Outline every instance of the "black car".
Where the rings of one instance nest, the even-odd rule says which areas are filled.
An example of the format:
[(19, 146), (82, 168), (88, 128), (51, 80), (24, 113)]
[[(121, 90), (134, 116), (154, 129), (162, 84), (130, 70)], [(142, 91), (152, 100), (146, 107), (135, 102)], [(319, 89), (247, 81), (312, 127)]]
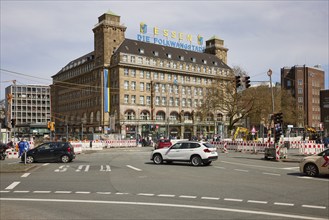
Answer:
[[(40, 145), (26, 152), (26, 163), (41, 162), (55, 162), (59, 161), (64, 163), (71, 162), (75, 157), (74, 149), (70, 143), (68, 142), (48, 142)], [(23, 154), (21, 158), (21, 159), (24, 163), (25, 160), (25, 155)]]

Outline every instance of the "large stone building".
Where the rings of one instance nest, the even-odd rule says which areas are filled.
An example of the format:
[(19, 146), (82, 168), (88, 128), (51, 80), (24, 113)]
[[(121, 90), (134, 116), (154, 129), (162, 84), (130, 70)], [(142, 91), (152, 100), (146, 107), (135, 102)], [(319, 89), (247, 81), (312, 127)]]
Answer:
[(329, 89), (325, 90), (321, 90), (320, 93), (320, 99), (321, 117), (321, 127), (320, 129), (324, 131), (327, 136), (329, 136)]
[[(96, 132), (109, 133), (119, 133), (128, 138), (139, 136), (161, 135), (185, 138), (189, 138), (193, 135), (225, 134), (225, 112), (211, 112), (205, 117), (201, 117), (198, 110), (206, 93), (206, 88), (215, 78), (230, 82), (234, 78), (231, 68), (226, 64), (228, 49), (224, 47), (224, 41), (216, 37), (207, 40), (204, 51), (198, 52), (187, 50), (192, 46), (180, 44), (173, 47), (138, 40), (126, 39), (125, 34), (126, 27), (120, 24), (120, 17), (109, 11), (98, 18), (98, 24), (93, 28), (94, 36), (94, 51), (70, 62), (55, 75), (51, 86), (52, 100), (52, 117), (56, 124), (56, 135), (61, 136), (68, 134), (79, 137)], [(181, 46), (188, 49), (176, 48)]]
[(281, 86), (285, 89), (289, 90), (296, 99), (297, 107), (303, 114), (299, 115), (302, 123), (296, 126), (300, 127), (311, 127), (319, 129), (321, 120), (320, 107), (320, 90), (324, 89), (324, 70), (319, 66), (310, 67), (305, 65), (301, 66), (296, 66), (291, 67), (287, 67), (281, 68)]

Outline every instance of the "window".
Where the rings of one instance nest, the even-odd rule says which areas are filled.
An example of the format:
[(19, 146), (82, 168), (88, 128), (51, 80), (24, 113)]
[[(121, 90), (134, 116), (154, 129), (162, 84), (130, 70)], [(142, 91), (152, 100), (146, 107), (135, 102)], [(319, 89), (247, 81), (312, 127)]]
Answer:
[(156, 96), (155, 101), (155, 105), (158, 106), (160, 105), (160, 97), (158, 96)]
[(171, 55), (171, 54), (167, 53), (166, 55), (170, 60), (172, 56)]
[(143, 92), (144, 90), (144, 82), (140, 82), (140, 91)]
[(135, 63), (135, 56), (131, 56), (131, 62), (134, 63)]
[(136, 90), (136, 82), (132, 81), (134, 82), (131, 82), (131, 90)]
[(142, 54), (144, 54), (144, 49), (139, 49), (139, 53)]
[(140, 105), (144, 105), (144, 96), (140, 96)]
[(164, 80), (164, 73), (160, 73), (160, 80)]
[(144, 72), (146, 73), (146, 79), (150, 79), (151, 75), (149, 71)]
[(161, 84), (161, 92), (164, 93), (166, 92), (166, 85), (165, 84)]
[(131, 69), (131, 75), (132, 77), (136, 77), (136, 70), (135, 69)]
[(173, 106), (174, 102), (174, 98), (172, 97), (170, 97), (169, 101), (169, 105), (172, 106)]
[(161, 66), (159, 67), (163, 67), (164, 64), (163, 61), (160, 61), (159, 65)]
[(298, 103), (303, 103), (303, 97), (298, 97)]
[(143, 62), (143, 58), (142, 57), (138, 57), (138, 64), (142, 64)]
[(159, 55), (158, 51), (153, 51), (154, 56), (159, 56)]
[(136, 95), (132, 95), (131, 98), (131, 104), (136, 104)]
[(156, 72), (153, 73), (153, 78), (156, 79), (158, 79), (158, 73)]
[(195, 58), (191, 58), (191, 61), (195, 63), (196, 61), (196, 59)]
[(126, 62), (127, 62), (128, 58), (127, 55), (123, 55), (123, 61)]
[(302, 79), (298, 79), (298, 85), (303, 85), (303, 80)]
[(179, 98), (176, 98), (175, 101), (175, 106), (179, 106)]
[(146, 91), (151, 91), (151, 83), (146, 83)]
[(124, 68), (124, 76), (129, 76), (129, 69), (128, 68)]
[(183, 85), (182, 90), (182, 94), (185, 95), (186, 89)]
[(177, 87), (175, 84), (174, 89), (175, 94), (178, 94), (178, 85)]
[(151, 98), (152, 97), (148, 96), (146, 98), (146, 103), (147, 105), (151, 105)]
[(155, 92), (159, 92), (159, 84), (157, 82), (154, 87), (155, 87)]
[(287, 83), (287, 87), (291, 87), (291, 80), (287, 80), (286, 83)]
[(124, 95), (124, 103), (127, 104), (128, 104), (129, 100), (129, 95)]
[(182, 100), (182, 107), (185, 107), (186, 105), (186, 99), (184, 97)]
[(298, 94), (303, 94), (303, 88), (298, 88)]
[(184, 56), (179, 56), (179, 60), (184, 61)]
[(124, 88), (125, 90), (129, 90), (129, 81), (124, 81)]
[(142, 70), (140, 70), (140, 78), (143, 79), (144, 77), (144, 71)]
[(172, 75), (170, 74), (168, 74), (168, 81), (171, 81), (172, 79)]
[(166, 97), (162, 97), (161, 102), (162, 106), (166, 106)]

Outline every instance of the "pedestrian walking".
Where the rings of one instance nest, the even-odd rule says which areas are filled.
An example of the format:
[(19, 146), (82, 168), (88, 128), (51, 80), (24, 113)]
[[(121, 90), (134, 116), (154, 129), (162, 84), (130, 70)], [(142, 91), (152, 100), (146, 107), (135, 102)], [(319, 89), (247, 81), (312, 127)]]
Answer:
[(18, 142), (19, 153), (19, 157), (21, 157), (24, 152), (28, 151), (30, 146), (28, 142), (27, 142), (23, 137), (19, 143)]

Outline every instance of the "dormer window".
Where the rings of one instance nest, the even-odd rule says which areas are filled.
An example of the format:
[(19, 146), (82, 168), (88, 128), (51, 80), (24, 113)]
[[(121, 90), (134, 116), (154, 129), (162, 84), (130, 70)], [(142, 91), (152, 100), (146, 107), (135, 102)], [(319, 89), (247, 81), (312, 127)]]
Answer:
[(196, 58), (191, 58), (191, 61), (195, 63), (196, 62)]
[(218, 64), (218, 63), (214, 61), (213, 63), (216, 67)]
[(184, 57), (183, 56), (179, 56), (179, 60), (184, 61)]
[(140, 54), (144, 54), (144, 49), (140, 48), (141, 49), (138, 49)]
[(203, 64), (207, 64), (207, 61), (206, 60), (202, 60)]
[(169, 59), (171, 59), (172, 55), (168, 53), (166, 54)]
[(154, 56), (159, 56), (159, 55), (158, 51), (153, 51)]

